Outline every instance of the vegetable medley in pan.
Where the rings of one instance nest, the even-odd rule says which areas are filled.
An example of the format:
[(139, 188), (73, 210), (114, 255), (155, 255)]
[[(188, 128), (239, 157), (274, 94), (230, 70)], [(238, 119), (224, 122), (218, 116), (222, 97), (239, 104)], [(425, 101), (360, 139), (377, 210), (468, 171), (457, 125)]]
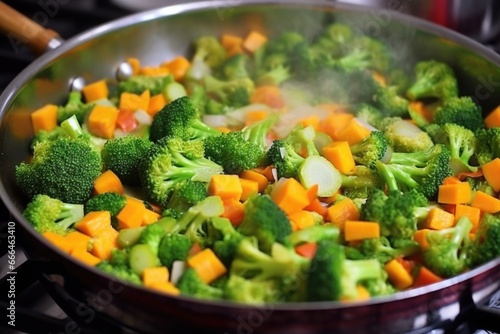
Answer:
[(383, 41), (357, 34), (343, 23), (331, 23), (312, 42), (293, 30), (274, 37), (254, 30), (245, 35), (202, 36), (193, 42), (194, 53), (186, 58), (180, 55), (157, 66), (146, 66), (133, 57), (126, 60), (134, 75), (117, 83), (106, 79), (87, 84), (81, 92), (71, 92), (65, 105), (46, 105), (32, 113), (33, 130), (32, 159), (16, 166), (16, 181), (29, 200), (23, 216), (49, 241), (78, 260), (132, 284), (137, 284), (168, 294), (254, 304), (283, 302), (363, 300), (442, 281), (500, 256), (500, 108), (484, 113), (470, 96), (461, 96), (453, 68), (432, 58), (408, 64), (393, 56)]

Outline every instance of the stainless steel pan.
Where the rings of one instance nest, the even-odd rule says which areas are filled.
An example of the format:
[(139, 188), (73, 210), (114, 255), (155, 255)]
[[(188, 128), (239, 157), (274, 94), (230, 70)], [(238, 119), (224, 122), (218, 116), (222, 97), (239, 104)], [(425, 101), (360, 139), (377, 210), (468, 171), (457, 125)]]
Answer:
[[(18, 237), (23, 237), (28, 255), (50, 283), (70, 293), (70, 298), (76, 297), (73, 312), (78, 321), (91, 322), (95, 311), (141, 332), (165, 332), (173, 330), (192, 333), (196, 330), (206, 333), (374, 333), (396, 333), (425, 328), (430, 325), (451, 319), (474, 308), (474, 303), (500, 287), (500, 258), (469, 272), (436, 284), (365, 302), (343, 303), (335, 302), (283, 304), (253, 307), (225, 302), (206, 302), (183, 297), (171, 297), (116, 281), (95, 269), (78, 263), (43, 239), (21, 215), (25, 201), (15, 184), (14, 167), (27, 158), (31, 135), (30, 112), (47, 103), (63, 103), (73, 78), (80, 77), (89, 82), (105, 78), (114, 78), (119, 64), (128, 57), (139, 57), (144, 64), (157, 64), (176, 55), (190, 53), (190, 41), (199, 36), (209, 34), (219, 35), (223, 32), (243, 34), (254, 28), (264, 29), (271, 35), (296, 28), (307, 36), (313, 36), (329, 21), (344, 20), (361, 32), (384, 39), (409, 65), (417, 60), (431, 58), (445, 61), (454, 67), (459, 78), (461, 94), (473, 96), (487, 111), (500, 104), (500, 57), (479, 44), (456, 33), (418, 19), (402, 15), (394, 10), (341, 5), (316, 0), (312, 1), (232, 1), (224, 0), (177, 5), (137, 14), (104, 25), (77, 36), (46, 52), (17, 76), (0, 97), (0, 196), (16, 220)], [(36, 41), (43, 37), (45, 43), (38, 43), (38, 50), (44, 49), (56, 34), (37, 30)]]

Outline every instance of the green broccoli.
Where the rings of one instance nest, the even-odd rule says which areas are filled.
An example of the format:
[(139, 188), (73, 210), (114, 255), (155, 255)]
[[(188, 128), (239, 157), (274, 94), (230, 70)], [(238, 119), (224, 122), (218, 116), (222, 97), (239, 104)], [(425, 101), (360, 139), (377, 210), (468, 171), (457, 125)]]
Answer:
[(350, 146), (351, 152), (356, 163), (366, 166), (370, 168), (375, 168), (375, 162), (380, 160), (384, 158), (388, 149), (388, 142), (384, 134), (380, 131), (372, 131), (369, 136), (358, 143)]
[(42, 142), (55, 140), (56, 139), (60, 137), (69, 137), (68, 132), (67, 134), (66, 130), (59, 126), (57, 126), (54, 130), (50, 131), (40, 130), (34, 137), (31, 144), (30, 148), (33, 154), (36, 145)]
[(144, 91), (149, 90), (151, 96), (159, 94), (163, 94), (167, 97), (168, 95), (166, 91), (167, 87), (170, 83), (174, 82), (174, 79), (172, 75), (155, 76), (139, 75), (134, 75), (124, 81), (120, 81), (118, 84), (118, 94), (125, 92), (141, 95)]
[(414, 188), (430, 199), (436, 196), (439, 187), (445, 178), (452, 175), (452, 171), (449, 164), (450, 158), (450, 152), (443, 144), (436, 144), (435, 146), (423, 151), (411, 153), (403, 153), (397, 152), (393, 153), (390, 163), (386, 164), (379, 161), (376, 162), (376, 167), (380, 175), (387, 185), (389, 191), (395, 191), (397, 190), (406, 192)]
[(477, 171), (478, 167), (474, 166), (471, 166), (470, 161), (474, 155), (476, 150), (476, 138), (471, 130), (454, 123), (446, 123), (438, 129), (432, 131), (432, 138), (434, 143), (446, 145), (450, 152), (450, 165), (454, 174), (459, 174), (460, 172)]
[(185, 76), (185, 81), (192, 82), (192, 81), (196, 82), (201, 80), (207, 75), (211, 74), (213, 70), (220, 66), (227, 58), (227, 53), (219, 41), (213, 36), (202, 36), (194, 41), (194, 54), (191, 60), (191, 65)]
[(286, 237), (284, 243), (287, 245), (295, 246), (304, 243), (309, 243), (318, 242), (322, 240), (326, 239), (338, 242), (340, 238), (340, 231), (338, 226), (327, 224), (319, 225), (312, 226), (296, 231), (292, 233)]
[(473, 101), (471, 97), (468, 96), (464, 97), (452, 97), (444, 101), (443, 105), (437, 108), (434, 113), (434, 122), (439, 125), (443, 125), (447, 123), (453, 123), (464, 127), (474, 132), (484, 128), (484, 122), (481, 107)]
[(469, 218), (464, 216), (459, 219), (454, 227), (435, 231), (429, 231), (427, 234), (427, 240), (429, 247), (423, 252), (423, 260), (425, 265), (436, 274), (443, 277), (449, 277), (460, 273), (467, 269), (467, 246), (470, 241), (469, 234), (473, 226)]
[(374, 103), (383, 114), (389, 117), (406, 117), (408, 114), (409, 101), (397, 93), (397, 87), (386, 87), (380, 86), (373, 96)]
[(253, 305), (258, 305), (266, 303), (274, 303), (279, 301), (281, 297), (280, 295), (278, 282), (277, 280), (261, 281), (255, 281), (250, 279), (246, 279), (235, 275), (230, 275), (224, 290), (224, 297), (229, 300), (241, 303)]
[(434, 144), (431, 138), (427, 132), (421, 130), (421, 129), (407, 121), (397, 117), (382, 120), (379, 124), (387, 139), (390, 146), (397, 152), (406, 152), (404, 153), (418, 152), (430, 149)]
[(290, 222), (286, 215), (268, 195), (256, 195), (247, 199), (245, 206), (245, 212), (243, 220), (238, 227), (238, 232), (244, 235), (251, 236), (255, 236), (259, 242), (259, 248), (266, 252), (270, 252), (272, 245), (276, 242), (283, 243), (286, 237), (292, 232)]
[(397, 240), (399, 244), (403, 243), (403, 245), (399, 245), (396, 247), (392, 245), (387, 237), (381, 236), (382, 237), (362, 240), (359, 245), (350, 248), (349, 252), (346, 248), (346, 257), (356, 260), (359, 259), (376, 259), (384, 264), (397, 257), (405, 257), (418, 254), (420, 251), (420, 246), (414, 241), (410, 239), (399, 239)]
[(464, 181), (468, 182), (470, 186), (473, 193), (473, 197), (476, 191), (481, 191), (489, 195), (494, 197), (498, 197), (498, 195), (496, 191), (491, 187), (483, 175), (479, 177), (466, 177)]
[(244, 106), (249, 104), (250, 97), (255, 87), (254, 82), (248, 77), (234, 79), (225, 81), (225, 80), (218, 79), (212, 76), (204, 76), (204, 86), (207, 94), (214, 97), (223, 104), (235, 108)]
[(477, 139), (476, 144), (476, 158), (478, 162), (481, 166), (495, 159), (496, 158), (500, 158), (500, 128), (493, 127), (489, 129), (481, 129), (476, 132), (475, 135)]
[(269, 165), (273, 165), (277, 171), (278, 180), (283, 177), (288, 178), (297, 176), (298, 170), (301, 165), (305, 160), (305, 159), (297, 153), (292, 145), (288, 142), (284, 140), (275, 140), (269, 149), (266, 153), (266, 158)]
[(377, 171), (372, 169), (365, 166), (357, 165), (353, 170), (342, 175), (342, 185), (343, 194), (349, 197), (351, 197), (346, 195), (346, 191), (354, 191), (357, 189), (365, 192), (369, 189), (374, 188), (378, 188), (382, 185), (381, 179)]
[(140, 276), (131, 270), (128, 264), (129, 253), (127, 249), (116, 249), (116, 248), (112, 250), (110, 259), (102, 261), (96, 265), (96, 269), (97, 268), (119, 279), (132, 283), (140, 285), (142, 284)]
[(164, 137), (171, 138), (179, 138), (185, 140), (202, 139), (212, 135), (218, 135), (220, 132), (210, 127), (201, 121), (199, 117), (198, 112), (191, 99), (187, 96), (173, 100), (157, 113), (153, 119), (150, 129), (150, 138), (154, 143)]
[(453, 69), (445, 63), (433, 60), (426, 61), (420, 61), (414, 66), (415, 80), (409, 88), (406, 93), (410, 100), (414, 100), (426, 98), (436, 98), (445, 101), (450, 98), (458, 96), (458, 84)]
[(222, 173), (222, 167), (204, 157), (204, 151), (202, 141), (184, 141), (178, 138), (169, 138), (167, 137), (154, 144), (144, 159), (139, 169), (139, 176), (148, 198), (153, 201), (160, 204), (166, 204), (167, 200), (174, 189), (176, 184), (182, 181), (190, 179), (194, 181), (209, 182), (213, 175)]
[(40, 233), (51, 232), (63, 235), (66, 234), (74, 223), (80, 220), (84, 217), (84, 208), (82, 204), (73, 204), (65, 203), (60, 200), (52, 198), (46, 195), (35, 195), (23, 212), (23, 215), (30, 224)]
[(156, 222), (152, 224), (147, 225), (142, 231), (138, 240), (138, 244), (143, 244), (148, 245), (153, 252), (156, 256), (158, 255), (159, 247), (163, 237), (167, 234), (167, 231), (161, 223)]
[(227, 218), (216, 217), (211, 220), (211, 224), (212, 225), (208, 226), (221, 235), (214, 241), (213, 246), (213, 251), (221, 261), (226, 267), (230, 268), (231, 263), (235, 256), (240, 243), (245, 237), (245, 236), (238, 232)]
[(118, 225), (116, 217), (126, 204), (126, 197), (121, 194), (113, 192), (106, 192), (92, 197), (86, 201), (84, 206), (85, 214), (95, 211), (110, 211), (112, 225), (116, 227)]
[(321, 34), (313, 44), (311, 47), (311, 51), (316, 58), (329, 57), (337, 58), (343, 55), (346, 51), (346, 47), (352, 40), (354, 36), (354, 32), (347, 24), (337, 23), (331, 23), (326, 26)]
[(176, 184), (166, 206), (167, 209), (174, 210), (182, 214), (188, 210), (189, 208), (205, 199), (208, 195), (207, 191), (207, 187), (205, 183), (198, 181), (192, 181), (191, 179), (187, 179)]
[(263, 119), (247, 126), (240, 130), (241, 131), (245, 140), (259, 147), (263, 151), (267, 150), (268, 146), (267, 138), (271, 128), (277, 123), (280, 117), (278, 113), (271, 113), (270, 115)]
[(410, 77), (406, 72), (406, 71), (401, 68), (395, 68), (391, 70), (390, 71), (387, 76), (387, 82), (389, 86), (395, 87), (395, 89), (396, 93), (401, 95), (405, 94), (410, 85), (410, 81), (411, 81)]
[(426, 198), (420, 193), (414, 190), (404, 193), (393, 191), (386, 195), (381, 189), (373, 188), (366, 200), (365, 204), (361, 205), (360, 216), (362, 220), (377, 222), (380, 226), (381, 235), (390, 238), (390, 240), (401, 239), (411, 239), (417, 228), (417, 224), (427, 216), (430, 209)]
[(349, 260), (345, 258), (344, 247), (333, 241), (329, 240), (323, 240), (319, 242), (315, 255), (311, 261), (310, 267), (316, 269), (310, 271), (307, 280), (307, 299), (310, 301), (332, 301), (344, 299), (356, 299), (358, 296), (357, 285), (367, 280), (382, 280), (384, 275), (382, 265), (376, 259), (358, 260)]
[(124, 184), (133, 185), (139, 184), (138, 172), (138, 168), (141, 162), (146, 155), (153, 144), (152, 142), (146, 139), (140, 138), (133, 135), (130, 135), (120, 138), (108, 140), (104, 145), (101, 151), (101, 155), (105, 169), (108, 169), (114, 172)]
[(175, 233), (173, 234), (168, 234), (164, 235), (160, 242), (158, 252), (158, 256), (162, 264), (170, 269), (171, 269), (174, 261), (185, 261), (193, 244), (190, 239), (190, 238), (182, 234)]
[(314, 139), (316, 135), (315, 129), (310, 125), (306, 127), (300, 124), (295, 126), (292, 130), (283, 140), (288, 143), (292, 145), (296, 152), (306, 152), (308, 156), (315, 155), (319, 155), (319, 153), (314, 142)]
[(57, 120), (58, 124), (62, 123), (65, 120), (69, 118), (74, 115), (75, 115), (79, 123), (83, 124), (85, 120), (87, 115), (93, 107), (93, 104), (90, 103), (86, 104), (82, 102), (82, 93), (75, 91), (71, 91), (69, 95), (67, 103), (63, 106), (59, 106), (57, 110)]
[(389, 69), (389, 64), (391, 60), (389, 51), (386, 46), (380, 40), (364, 35), (355, 38), (349, 48), (356, 50), (360, 50), (367, 53), (367, 57), (366, 61), (367, 63), (367, 68), (384, 73)]
[(487, 213), (482, 218), (476, 232), (476, 236), (468, 252), (468, 262), (472, 266), (480, 265), (496, 258), (500, 257), (500, 220), (498, 215), (489, 214)]
[(354, 110), (354, 115), (359, 119), (363, 121), (376, 128), (377, 128), (380, 121), (384, 118), (384, 114), (378, 109), (374, 106), (370, 104), (365, 103), (361, 103), (356, 106)]
[(236, 54), (226, 59), (220, 66), (217, 71), (221, 74), (217, 76), (224, 80), (232, 80), (250, 77), (249, 69), (250, 65), (250, 57), (246, 54)]
[(182, 295), (203, 299), (212, 300), (218, 300), (224, 298), (224, 290), (220, 288), (215, 287), (205, 283), (199, 276), (194, 269), (189, 268), (184, 271), (176, 285), (180, 291)]

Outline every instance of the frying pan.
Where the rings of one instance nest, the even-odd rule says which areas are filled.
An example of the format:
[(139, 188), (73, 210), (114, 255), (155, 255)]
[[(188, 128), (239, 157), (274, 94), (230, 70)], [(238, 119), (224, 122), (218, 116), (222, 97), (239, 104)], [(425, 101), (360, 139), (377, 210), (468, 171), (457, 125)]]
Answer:
[[(500, 258), (461, 275), (427, 286), (361, 302), (328, 302), (273, 304), (258, 307), (225, 302), (211, 302), (159, 294), (144, 288), (117, 281), (110, 276), (76, 261), (44, 240), (21, 215), (26, 200), (15, 185), (14, 167), (28, 157), (31, 137), (30, 112), (47, 103), (63, 104), (71, 83), (77, 77), (89, 83), (106, 77), (113, 83), (119, 64), (129, 57), (139, 57), (144, 64), (154, 65), (180, 54), (189, 54), (191, 40), (208, 33), (217, 36), (224, 32), (242, 35), (252, 29), (263, 30), (272, 36), (288, 30), (297, 30), (311, 38), (328, 22), (342, 21), (351, 25), (355, 30), (384, 40), (408, 66), (421, 59), (437, 59), (449, 63), (456, 71), (462, 95), (470, 95), (488, 112), (500, 103), (500, 57), (479, 44), (458, 34), (424, 21), (387, 9), (371, 9), (316, 0), (289, 1), (237, 1), (225, 0), (181, 4), (136, 14), (98, 27), (77, 36), (44, 53), (13, 80), (0, 97), (0, 165), (1, 171), (0, 196), (17, 222), (16, 233), (23, 241), (28, 256), (49, 284), (68, 292), (73, 301), (75, 320), (84, 323), (92, 322), (97, 313), (140, 332), (231, 333), (395, 333), (424, 330), (435, 323), (447, 323), (453, 328), (452, 318), (474, 314), (476, 320), (485, 322), (493, 316), (486, 312), (477, 313), (476, 303), (500, 287)], [(34, 37), (36, 50), (44, 50), (57, 34), (38, 28), (32, 31), (28, 23), (16, 19), (21, 25), (19, 41)], [(9, 21), (2, 17), (1, 23)]]

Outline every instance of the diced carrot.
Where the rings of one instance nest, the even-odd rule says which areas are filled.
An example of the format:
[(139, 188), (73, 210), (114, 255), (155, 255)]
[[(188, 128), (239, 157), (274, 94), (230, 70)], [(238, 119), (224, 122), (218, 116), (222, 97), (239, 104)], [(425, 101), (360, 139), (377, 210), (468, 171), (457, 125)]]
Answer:
[(351, 146), (360, 142), (364, 139), (370, 135), (370, 131), (362, 125), (355, 119), (351, 119), (347, 126), (337, 132), (336, 136), (338, 141), (347, 141), (350, 147)]
[(111, 106), (95, 105), (89, 114), (88, 123), (89, 132), (94, 135), (102, 138), (109, 139), (113, 138), (116, 125), (116, 122), (119, 112), (117, 108)]
[(481, 168), (479, 168), (474, 172), (462, 172), (457, 175), (457, 178), (461, 181), (462, 181), (469, 177), (472, 178), (478, 178), (483, 176), (483, 172)]
[(351, 220), (355, 221), (359, 219), (359, 212), (357, 208), (352, 200), (347, 198), (331, 206), (327, 210), (328, 220), (333, 224), (339, 227), (340, 230), (343, 231), (345, 226), (344, 225), (347, 220)]
[(257, 171), (251, 170), (245, 170), (240, 174), (240, 178), (257, 182), (258, 184), (258, 192), (261, 193), (265, 190), (269, 183), (268, 179), (262, 174), (255, 172)]
[(319, 185), (318, 184), (314, 184), (306, 190), (308, 199), (310, 204), (317, 196), (319, 187)]
[(455, 213), (456, 205), (454, 204), (442, 204), (442, 206), (443, 210), (444, 210), (454, 215)]
[(252, 53), (254, 52), (262, 46), (267, 42), (267, 37), (261, 33), (256, 31), (251, 31), (244, 39), (242, 43), (243, 48), (249, 52)]
[(143, 219), (141, 225), (143, 226), (151, 224), (155, 222), (160, 218), (160, 214), (151, 210), (147, 209), (144, 212), (144, 214)]
[(387, 83), (386, 79), (383, 74), (378, 71), (372, 71), (372, 77), (378, 84), (382, 86), (386, 86), (387, 84)]
[(225, 33), (221, 35), (221, 44), (224, 48), (227, 51), (236, 46), (241, 46), (243, 42), (243, 38), (238, 36)]
[(224, 174), (222, 175), (216, 175), (212, 176), (208, 186), (208, 195), (214, 195), (219, 196), (222, 200), (231, 199), (229, 198), (240, 200), (243, 191), (238, 175), (230, 175)]
[(435, 230), (439, 230), (455, 226), (454, 225), (455, 219), (453, 214), (436, 207), (435, 207), (430, 210), (428, 215), (425, 221), (424, 226), (426, 228)]
[(457, 222), (460, 218), (465, 216), (469, 218), (473, 225), (471, 232), (474, 233), (476, 232), (479, 225), (480, 217), (481, 213), (480, 209), (466, 205), (456, 205), (455, 216), (455, 222)]
[(164, 95), (165, 94), (159, 94), (155, 95), (150, 98), (149, 105), (147, 109), (148, 114), (152, 117), (154, 117), (167, 103), (167, 101)]
[(461, 183), (461, 179), (460, 181), (456, 176), (449, 176), (445, 178), (442, 183), (444, 185), (458, 184)]
[(145, 67), (141, 67), (139, 71), (139, 74), (147, 76), (162, 76), (169, 75), (170, 73), (169, 69), (165, 68), (166, 67), (152, 66), (143, 66)]
[(433, 115), (432, 111), (427, 108), (426, 107), (424, 103), (420, 101), (413, 101), (409, 103), (409, 108), (413, 111), (420, 115), (426, 120), (431, 123), (433, 119)]
[(130, 57), (131, 58), (127, 58), (126, 60), (130, 65), (132, 67), (132, 71), (133, 75), (137, 75), (139, 74), (139, 70), (141, 66), (140, 61), (138, 58)]
[(444, 279), (435, 274), (425, 266), (421, 266), (419, 269), (415, 279), (413, 285), (414, 288), (431, 284), (439, 282), (443, 280)]
[(161, 67), (166, 67), (173, 76), (176, 81), (182, 81), (185, 75), (191, 64), (190, 64), (189, 60), (182, 56), (178, 56), (168, 62), (162, 64)]
[(274, 168), (271, 166), (267, 166), (265, 167), (260, 167), (252, 169), (254, 171), (266, 177), (269, 182), (275, 182), (272, 170)]
[(385, 264), (385, 269), (388, 275), (389, 280), (397, 289), (402, 290), (410, 287), (413, 283), (413, 278), (405, 269), (401, 263), (394, 259)]
[(51, 232), (45, 232), (41, 234), (43, 235), (43, 237), (58, 248), (65, 252), (70, 253), (72, 246), (67, 239), (63, 236), (62, 235)]
[(188, 257), (191, 257), (197, 254), (202, 251), (202, 248), (200, 244), (198, 243), (194, 243), (191, 247), (188, 253)]
[(125, 132), (130, 132), (134, 130), (137, 126), (137, 124), (138, 124), (133, 112), (129, 110), (124, 109), (120, 109), (116, 120), (116, 126), (120, 129)]
[(79, 231), (91, 237), (95, 237), (105, 230), (111, 227), (111, 216), (109, 211), (93, 211), (86, 214), (83, 219), (82, 219), (75, 224), (75, 228)]
[(344, 239), (347, 241), (361, 240), (365, 239), (376, 238), (380, 237), (380, 225), (375, 222), (358, 221), (350, 220), (346, 220), (344, 224)]
[(128, 228), (137, 227), (141, 226), (143, 221), (146, 208), (143, 202), (136, 199), (131, 198), (127, 197), (125, 206), (123, 208), (116, 217), (118, 222), (119, 229), (123, 229)]
[(91, 239), (91, 237), (78, 231), (72, 231), (65, 236), (66, 240), (67, 240), (71, 247), (70, 251), (71, 251), (76, 248), (82, 248), (86, 250), (88, 249), (89, 243)]
[(499, 106), (495, 108), (484, 120), (485, 125), (487, 128), (500, 127), (500, 106)]
[(427, 250), (430, 246), (428, 242), (427, 235), (428, 232), (432, 230), (428, 229), (420, 229), (413, 233), (413, 239), (419, 244), (423, 251)]
[(271, 197), (276, 204), (287, 214), (289, 215), (299, 211), (305, 208), (309, 203), (306, 189), (294, 178), (282, 178), (276, 182), (271, 192)]
[(289, 215), (288, 217), (290, 221), (296, 224), (298, 230), (306, 228), (312, 226), (314, 226), (316, 221), (313, 215), (310, 211), (302, 210), (300, 211), (299, 211)]
[(101, 262), (101, 259), (93, 255), (89, 252), (86, 250), (82, 248), (76, 248), (69, 254), (73, 257), (78, 260), (91, 266), (94, 266)]
[(123, 92), (120, 96), (119, 105), (119, 109), (122, 110), (126, 110), (132, 112), (133, 112), (139, 109), (146, 110), (148, 106), (149, 102), (149, 98), (147, 99), (148, 104), (145, 104), (145, 99), (143, 99), (142, 95), (135, 94), (127, 92)]
[(471, 200), (472, 193), (469, 182), (461, 182), (459, 183), (441, 185), (439, 186), (438, 197), (438, 202), (445, 204), (460, 204), (469, 203)]
[(109, 94), (109, 90), (107, 84), (105, 80), (101, 80), (96, 82), (95, 82), (85, 86), (82, 88), (82, 92), (87, 102), (91, 102), (102, 99), (107, 99)]
[(209, 284), (218, 278), (224, 275), (228, 271), (224, 265), (210, 248), (206, 248), (192, 257), (188, 258), (187, 262), (189, 266), (195, 270), (199, 276), (205, 283)]
[(354, 118), (353, 114), (347, 113), (339, 113), (337, 114), (333, 114), (321, 120), (319, 130), (329, 135), (332, 139), (337, 140), (337, 133), (341, 130), (345, 128)]
[(58, 107), (55, 105), (49, 104), (35, 111), (31, 115), (31, 120), (35, 136), (39, 131), (43, 130), (48, 132), (54, 130), (57, 126), (57, 113)]
[(230, 220), (232, 225), (237, 226), (241, 223), (244, 217), (244, 204), (240, 202), (240, 201), (233, 198), (230, 198), (223, 201), (224, 209), (224, 213), (220, 216)]
[(152, 284), (168, 282), (169, 280), (169, 272), (167, 267), (165, 266), (161, 266), (157, 267), (152, 267), (146, 268), (143, 270), (142, 277), (143, 284), (147, 287), (148, 287)]
[(344, 174), (352, 170), (355, 166), (355, 162), (352, 154), (350, 148), (348, 141), (336, 141), (322, 148), (324, 149), (322, 151), (323, 156), (333, 164), (340, 172)]
[(264, 110), (251, 110), (245, 113), (245, 125), (247, 126), (253, 124), (266, 118), (269, 114), (269, 112)]
[(160, 283), (156, 282), (158, 283), (152, 283), (147, 287), (149, 288), (159, 292), (162, 292), (169, 295), (180, 295), (180, 291), (175, 285), (170, 282), (164, 282)]
[(317, 243), (314, 243), (310, 242), (308, 243), (303, 243), (296, 246), (295, 247), (295, 251), (297, 254), (307, 258), (312, 259), (314, 256), (316, 252), (317, 248)]
[(308, 126), (312, 126), (315, 130), (319, 130), (320, 120), (318, 115), (315, 114), (301, 119), (298, 122), (298, 124), (302, 124), (304, 128)]
[(317, 198), (314, 198), (313, 201), (311, 201), (309, 205), (304, 208), (304, 209), (309, 211), (313, 211), (321, 215), (325, 220), (328, 216), (328, 210), (326, 206), (322, 205), (321, 201)]
[(267, 86), (260, 86), (255, 88), (250, 97), (250, 102), (256, 104), (260, 103), (265, 104), (273, 108), (279, 109), (285, 107), (285, 102), (283, 98), (279, 87), (266, 85)]
[(245, 52), (242, 45), (236, 45), (231, 48), (227, 50), (227, 56), (228, 58), (232, 56), (240, 54), (244, 54)]
[(250, 180), (239, 178), (240, 184), (241, 184), (242, 192), (240, 199), (242, 201), (246, 201), (249, 197), (258, 193), (259, 193), (259, 186), (258, 182)]
[(484, 212), (489, 213), (496, 213), (500, 211), (500, 199), (496, 198), (481, 191), (476, 191), (474, 197), (472, 201), (471, 206), (479, 209)]
[[(500, 190), (500, 173), (497, 172), (500, 170), (500, 158), (495, 158), (495, 159), (487, 163), (482, 166), (482, 170), (485, 178), (490, 186), (497, 192), (499, 192)], [(498, 107), (497, 110), (500, 110)]]
[(118, 233), (113, 227), (109, 226), (109, 227), (100, 232), (97, 236), (93, 238), (92, 242), (92, 246), (90, 252), (93, 255), (103, 260), (108, 260), (111, 256), (112, 250), (117, 247), (117, 243), (116, 238), (117, 240)]
[(120, 180), (116, 174), (110, 170), (106, 170), (94, 181), (94, 185), (93, 190), (95, 194), (100, 194), (108, 192), (113, 192), (117, 193), (122, 194), (124, 193), (124, 189), (122, 184)]

